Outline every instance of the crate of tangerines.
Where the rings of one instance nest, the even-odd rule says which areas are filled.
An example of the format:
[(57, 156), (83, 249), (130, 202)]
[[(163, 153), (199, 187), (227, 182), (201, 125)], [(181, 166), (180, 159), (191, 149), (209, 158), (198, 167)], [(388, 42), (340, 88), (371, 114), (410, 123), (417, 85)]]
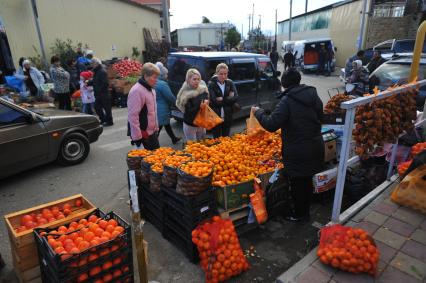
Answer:
[(163, 165), (162, 185), (166, 187), (167, 188), (173, 188), (176, 186), (177, 182), (177, 168), (183, 164), (184, 163), (192, 160), (192, 156), (189, 154), (176, 154), (169, 156), (164, 160)]
[(379, 251), (373, 239), (365, 230), (358, 228), (347, 227), (340, 225), (331, 225), (321, 229), (320, 234), (320, 244), (317, 251), (317, 255), (322, 263), (326, 264), (339, 269), (352, 273), (366, 273), (375, 276), (377, 271), (377, 266), (379, 259)]
[(214, 166), (212, 162), (199, 160), (201, 161), (190, 161), (186, 162), (179, 166), (177, 171), (178, 173), (176, 191), (180, 194), (188, 196), (196, 195), (206, 190), (211, 186), (212, 182), (213, 172)]
[(54, 229), (40, 228), (34, 230), (39, 256), (41, 273), (43, 282), (133, 282), (133, 263), (131, 231), (130, 225), (117, 215), (112, 212), (106, 214), (97, 209), (90, 216), (72, 222), (67, 225), (59, 226)]
[(141, 181), (146, 184), (150, 183), (150, 179), (151, 167), (155, 165), (158, 170), (158, 166), (162, 166), (163, 163), (166, 158), (176, 152), (172, 148), (166, 147), (162, 147), (160, 148), (155, 150), (146, 156), (142, 158), (141, 163)]

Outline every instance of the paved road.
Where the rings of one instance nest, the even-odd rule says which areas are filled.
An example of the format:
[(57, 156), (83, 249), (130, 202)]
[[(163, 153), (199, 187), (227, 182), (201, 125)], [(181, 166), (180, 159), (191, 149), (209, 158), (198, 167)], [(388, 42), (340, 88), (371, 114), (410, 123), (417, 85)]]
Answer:
[[(61, 167), (55, 164), (42, 166), (0, 181), (0, 215), (3, 215), (74, 194), (81, 193), (94, 202), (97, 206), (106, 211), (113, 210), (128, 220), (129, 210), (127, 203), (127, 185), (125, 156), (127, 151), (131, 148), (129, 140), (126, 134), (126, 125), (127, 109), (113, 109), (114, 123), (113, 127), (106, 128), (98, 141), (91, 146), (91, 151), (86, 161), (79, 165), (72, 167)], [(145, 230), (145, 236), (149, 244), (149, 263), (150, 279), (154, 279), (160, 282), (202, 282), (203, 274), (199, 267), (188, 263), (185, 257), (162, 237), (151, 225), (147, 223)], [(8, 265), (0, 273), (0, 283), (2, 278), (8, 282), (17, 282), (12, 271), (12, 262), (6, 229), (2, 217), (0, 225), (0, 252)], [(323, 101), (327, 100), (327, 89), (341, 85), (336, 77), (326, 77), (304, 76), (303, 82), (312, 85), (316, 86)], [(165, 146), (172, 146), (171, 142), (164, 130), (160, 135), (160, 145)], [(236, 122), (232, 129), (234, 133), (239, 132), (244, 129), (245, 125), (244, 119)], [(173, 121), (172, 125), (177, 135), (182, 136), (181, 124)], [(249, 235), (245, 243), (250, 244), (253, 237)], [(274, 267), (284, 271), (284, 265), (278, 265)], [(273, 259), (280, 259), (280, 254), (273, 254)], [(272, 223), (271, 231), (279, 225)], [(177, 144), (175, 148), (180, 148), (183, 144)], [(264, 245), (265, 252), (269, 245)], [(286, 265), (290, 263), (287, 259)]]

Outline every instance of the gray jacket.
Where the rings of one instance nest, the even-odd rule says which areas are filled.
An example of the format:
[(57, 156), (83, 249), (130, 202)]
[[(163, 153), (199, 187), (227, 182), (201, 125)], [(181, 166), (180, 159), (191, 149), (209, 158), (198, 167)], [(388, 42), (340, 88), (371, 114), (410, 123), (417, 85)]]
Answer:
[(66, 70), (61, 67), (57, 67), (53, 65), (50, 68), (50, 73), (51, 79), (54, 85), (53, 89), (55, 93), (69, 93), (70, 91), (69, 87), (70, 85), (70, 75)]

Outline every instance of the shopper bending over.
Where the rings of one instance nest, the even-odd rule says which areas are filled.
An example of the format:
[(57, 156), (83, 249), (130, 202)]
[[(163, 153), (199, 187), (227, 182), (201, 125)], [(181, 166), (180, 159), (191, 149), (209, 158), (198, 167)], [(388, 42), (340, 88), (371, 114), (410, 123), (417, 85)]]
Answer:
[(145, 63), (142, 68), (142, 76), (136, 84), (131, 89), (128, 95), (127, 103), (128, 111), (128, 134), (131, 138), (132, 144), (139, 148), (142, 144), (145, 149), (152, 150), (157, 149), (160, 147), (158, 139), (158, 128), (157, 114), (156, 93), (154, 88), (156, 84), (160, 71), (157, 66), (151, 63)]
[(156, 65), (160, 71), (160, 76), (155, 86), (157, 107), (157, 111), (159, 126), (159, 133), (163, 126), (171, 139), (174, 145), (182, 139), (180, 137), (176, 137), (170, 124), (171, 112), (171, 108), (176, 102), (176, 98), (173, 94), (167, 82), (168, 72), (167, 68), (160, 62), (157, 62)]
[(232, 118), (235, 104), (238, 98), (237, 91), (234, 84), (232, 80), (228, 79), (228, 67), (225, 63), (221, 63), (217, 65), (215, 75), (211, 79), (208, 85), (208, 88), (210, 96), (210, 106), (216, 113), (219, 116), (225, 121), (212, 129), (213, 137), (216, 138), (221, 137), (230, 136), (230, 130), (232, 125), (233, 117)]
[(285, 90), (282, 94), (279, 102), (275, 109), (270, 115), (266, 114), (264, 110), (252, 106), (252, 110), (262, 126), (267, 130), (272, 132), (281, 129), (282, 140), (283, 144), (282, 151), (282, 155), (284, 166), (284, 175), (289, 179), (290, 185), (291, 195), (294, 202), (294, 211), (292, 215), (286, 215), (285, 218), (291, 221), (309, 220), (311, 197), (313, 193), (312, 177), (323, 169), (324, 155), (324, 144), (321, 132), (321, 121), (323, 117), (323, 105), (314, 87), (303, 85), (300, 84), (301, 77), (299, 72), (295, 68), (291, 68), (282, 75), (281, 83)]
[(198, 70), (192, 68), (187, 71), (186, 75), (186, 79), (178, 93), (177, 98), (176, 105), (179, 110), (184, 113), (183, 130), (186, 141), (191, 141), (200, 140), (204, 138), (206, 133), (206, 129), (199, 127), (195, 126), (193, 122), (200, 108), (201, 103), (208, 103), (209, 96), (207, 87), (204, 81), (201, 80), (201, 76)]

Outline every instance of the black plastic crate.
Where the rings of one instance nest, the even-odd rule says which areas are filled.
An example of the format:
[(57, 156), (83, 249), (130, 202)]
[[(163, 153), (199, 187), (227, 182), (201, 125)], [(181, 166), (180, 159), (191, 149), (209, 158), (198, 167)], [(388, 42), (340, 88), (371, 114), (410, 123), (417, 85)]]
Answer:
[(202, 207), (197, 210), (193, 210), (190, 214), (180, 211), (175, 207), (173, 203), (167, 202), (166, 206), (164, 210), (165, 214), (165, 218), (172, 219), (186, 230), (191, 232), (199, 223), (214, 216), (214, 215), (218, 215), (217, 206), (215, 202), (211, 202)]
[(196, 246), (192, 241), (192, 240), (191, 236), (188, 237), (181, 234), (176, 226), (170, 223), (167, 225), (166, 223), (165, 228), (164, 237), (176, 247), (183, 252), (192, 263), (198, 263), (199, 261), (199, 256), (198, 251)]
[(156, 206), (161, 207), (164, 205), (163, 198), (164, 200), (164, 195), (162, 191), (158, 192), (154, 192), (150, 190), (147, 186), (143, 185), (143, 186), (139, 188), (141, 196), (141, 199), (142, 205), (146, 199), (152, 203), (156, 204)]
[(209, 188), (209, 189), (195, 196), (186, 196), (179, 194), (174, 190), (167, 188), (161, 188), (164, 193), (166, 202), (170, 203), (171, 202), (181, 211), (189, 211), (196, 210), (201, 207), (211, 202), (215, 201), (215, 197), (213, 188)]
[(158, 217), (154, 215), (151, 211), (147, 210), (145, 210), (143, 214), (143, 218), (147, 221), (150, 222), (162, 235), (164, 232), (164, 216), (161, 218)]
[(144, 209), (143, 212), (149, 211), (150, 212), (156, 216), (157, 218), (162, 219), (164, 215), (165, 206), (159, 207), (158, 208), (157, 204), (151, 202), (146, 200), (143, 205)]
[[(42, 232), (48, 233), (56, 229), (42, 228), (34, 229), (34, 235), (37, 246), (42, 277), (46, 277), (47, 282), (74, 282), (80, 274), (87, 272), (92, 268), (103, 264), (108, 261), (111, 261), (120, 256), (125, 255), (125, 261), (129, 266), (129, 275), (133, 275), (133, 262), (131, 230), (130, 225), (119, 216), (112, 212), (106, 214), (98, 209), (84, 218), (87, 218), (91, 215), (95, 215), (106, 220), (114, 219), (124, 228), (124, 232), (115, 238), (99, 245), (88, 249), (78, 254), (66, 254), (61, 257), (68, 257), (62, 260), (60, 255), (56, 254), (50, 246), (46, 237), (41, 236)], [(88, 260), (89, 256), (96, 253), (99, 257), (91, 261)], [(103, 276), (107, 271), (102, 271), (98, 276)], [(78, 264), (87, 260), (87, 263), (81, 266)], [(75, 233), (77, 230), (66, 234)], [(61, 235), (52, 235), (58, 237)]]

